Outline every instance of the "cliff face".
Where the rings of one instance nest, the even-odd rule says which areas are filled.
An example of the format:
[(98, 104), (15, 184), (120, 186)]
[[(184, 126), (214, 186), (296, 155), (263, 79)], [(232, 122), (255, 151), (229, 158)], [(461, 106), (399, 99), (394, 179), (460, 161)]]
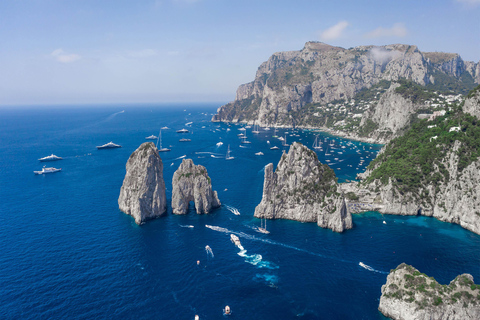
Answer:
[(480, 319), (480, 286), (474, 284), (472, 275), (464, 274), (456, 277), (449, 285), (441, 285), (436, 280), (421, 273), (413, 267), (405, 264), (401, 264), (388, 275), (386, 284), (382, 286), (379, 310), (386, 316), (396, 320), (439, 320), (443, 319), (458, 320)]
[(126, 164), (126, 174), (122, 185), (118, 202), (121, 211), (134, 217), (136, 224), (143, 224), (146, 220), (158, 217), (166, 212), (166, 202), (165, 183), (163, 179), (163, 163), (154, 144), (150, 142), (145, 142), (137, 150), (133, 152)]
[(197, 214), (206, 213), (210, 213), (213, 208), (218, 208), (221, 204), (217, 196), (217, 192), (212, 190), (211, 181), (205, 167), (200, 165), (195, 165), (191, 159), (184, 159), (177, 170), (175, 172), (172, 181), (172, 209), (174, 214), (186, 214), (189, 206), (189, 201), (194, 201)]
[(299, 143), (295, 142), (291, 145), (288, 154), (283, 154), (274, 173), (272, 164), (268, 164), (265, 168), (265, 176), (263, 194), (261, 203), (256, 207), (254, 216), (258, 218), (275, 219), (287, 219), (305, 222), (316, 222), (321, 228), (328, 228), (334, 231), (339, 232), (352, 228), (352, 218), (346, 208), (343, 196), (336, 191), (338, 186), (333, 170), (326, 165), (320, 163), (314, 151), (311, 150)]
[(480, 119), (480, 86), (479, 86), (468, 95), (467, 98), (464, 103), (463, 110), (465, 112), (475, 116)]
[[(333, 123), (343, 119), (345, 115), (334, 115), (332, 110), (345, 105), (350, 115), (366, 111), (359, 103), (364, 97), (359, 98), (359, 94), (376, 86), (383, 81), (396, 81), (406, 79), (422, 86), (428, 86), (432, 89), (443, 88), (453, 83), (458, 84), (457, 88), (471, 89), (474, 82), (480, 83), (479, 63), (465, 62), (456, 54), (423, 53), (415, 46), (397, 44), (378, 47), (374, 46), (364, 46), (348, 49), (330, 46), (322, 43), (307, 42), (303, 50), (275, 53), (258, 68), (254, 81), (243, 85), (238, 88), (235, 101), (220, 107), (211, 121), (240, 122), (254, 122), (262, 126), (298, 126), (335, 129), (344, 135), (348, 134), (366, 137), (360, 129), (352, 134), (341, 128), (334, 128)], [(368, 106), (367, 110), (372, 111), (371, 107), (378, 102), (383, 92), (379, 91), (372, 94), (364, 104)], [(397, 116), (391, 112), (403, 110), (394, 106), (390, 111), (392, 119)], [(380, 122), (379, 127), (392, 125)], [(399, 113), (399, 123), (404, 115)], [(391, 106), (385, 100), (383, 106)]]

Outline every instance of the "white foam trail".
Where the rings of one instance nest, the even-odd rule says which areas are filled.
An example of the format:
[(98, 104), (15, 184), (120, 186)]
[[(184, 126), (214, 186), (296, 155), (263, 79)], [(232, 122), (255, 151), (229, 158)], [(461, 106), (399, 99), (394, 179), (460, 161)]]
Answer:
[(239, 213), (238, 209), (235, 208), (228, 205), (225, 205), (226, 208), (231, 212), (236, 215), (240, 215), (240, 211)]
[(180, 227), (189, 228), (194, 228), (194, 226), (192, 225), (179, 225)]
[(206, 244), (205, 249), (208, 257), (209, 256), (212, 258), (214, 258), (214, 255), (212, 249), (207, 245)]
[(362, 262), (359, 262), (359, 265), (365, 269), (372, 272), (375, 272), (383, 274), (388, 274), (388, 272), (385, 272), (377, 270), (367, 265)]
[(188, 126), (192, 124), (194, 122), (189, 122), (184, 125), (187, 126)]
[(223, 154), (218, 153), (208, 152), (195, 152), (195, 154), (208, 154), (221, 156)]
[(111, 115), (106, 118), (106, 121), (108, 121), (112, 119), (117, 115), (126, 112), (123, 110), (119, 112), (117, 112)]

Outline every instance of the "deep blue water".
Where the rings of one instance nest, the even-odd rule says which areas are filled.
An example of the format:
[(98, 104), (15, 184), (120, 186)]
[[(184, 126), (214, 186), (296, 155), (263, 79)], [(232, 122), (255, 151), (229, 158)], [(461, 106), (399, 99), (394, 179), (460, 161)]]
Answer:
[[(218, 105), (185, 105), (166, 106), (131, 106), (0, 109), (0, 319), (193, 319), (196, 313), (203, 319), (220, 319), (224, 305), (230, 305), (235, 319), (384, 319), (377, 310), (381, 287), (389, 270), (404, 261), (444, 283), (448, 283), (459, 273), (470, 273), (478, 280), (480, 261), (480, 237), (455, 225), (440, 222), (432, 218), (391, 216), (369, 213), (354, 216), (354, 228), (340, 235), (311, 224), (280, 220), (268, 222), (269, 235), (258, 233), (253, 229), (261, 223), (253, 217), (254, 208), (261, 200), (264, 166), (271, 162), (277, 164), (282, 152), (268, 149), (273, 145), (281, 146), (281, 142), (271, 137), (274, 129), (255, 135), (247, 128), (247, 138), (253, 143), (242, 149), (238, 136), (240, 126), (209, 122)], [(196, 215), (192, 208), (186, 216), (168, 215), (138, 227), (131, 217), (119, 211), (117, 201), (129, 155), (151, 134), (157, 135), (163, 125), (172, 128), (162, 132), (163, 146), (171, 146), (172, 152), (162, 154), (168, 199), (171, 199), (171, 179), (183, 155), (206, 167), (223, 206), (209, 215)], [(354, 178), (356, 173), (363, 170), (381, 146), (348, 141), (321, 134), (324, 145), (332, 143), (329, 157), (318, 151), (320, 161), (329, 160), (341, 181)], [(37, 177), (33, 172), (43, 166), (37, 159), (53, 153), (66, 159), (49, 164), (62, 168), (62, 172)], [(287, 144), (295, 140), (311, 147), (315, 137), (313, 132), (296, 131), (280, 129), (278, 135), (287, 137)], [(230, 232), (237, 233), (247, 253), (242, 256), (230, 240)], [(122, 144), (120, 149), (96, 150), (95, 146), (110, 142)], [(224, 157), (229, 144), (234, 161), (225, 161)], [(192, 133), (183, 135), (174, 132), (187, 127)], [(191, 138), (192, 142), (180, 143), (181, 136)], [(212, 247), (213, 257), (206, 252), (205, 245)], [(371, 270), (360, 267), (359, 261), (369, 266)], [(234, 215), (230, 209), (237, 209), (242, 215)], [(264, 156), (255, 156), (258, 151), (264, 152)]]

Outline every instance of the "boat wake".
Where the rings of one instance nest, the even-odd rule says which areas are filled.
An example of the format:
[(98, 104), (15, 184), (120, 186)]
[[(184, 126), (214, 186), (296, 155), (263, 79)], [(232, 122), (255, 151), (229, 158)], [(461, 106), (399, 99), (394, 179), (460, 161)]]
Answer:
[(194, 228), (194, 226), (192, 225), (179, 225), (180, 227), (187, 228)]
[(123, 110), (119, 112), (117, 112), (109, 116), (104, 120), (107, 121), (108, 121), (112, 119), (117, 115), (126, 112)]
[(237, 254), (245, 259), (245, 263), (246, 262), (253, 265), (258, 267), (259, 268), (274, 269), (278, 269), (279, 267), (273, 263), (268, 261), (264, 261), (262, 256), (259, 254), (248, 255), (246, 250), (242, 245), (239, 239), (236, 235), (232, 234), (231, 235), (231, 240), (236, 246), (240, 251)]
[(362, 262), (359, 262), (359, 265), (365, 269), (372, 272), (375, 272), (383, 274), (388, 274), (388, 272), (385, 272), (377, 270), (367, 265)]
[(172, 160), (172, 161), (181, 159), (186, 158), (186, 155), (182, 155), (184, 156), (181, 156)]
[(240, 212), (238, 211), (239, 210), (231, 206), (227, 205), (224, 206), (231, 212), (236, 215), (240, 215)]

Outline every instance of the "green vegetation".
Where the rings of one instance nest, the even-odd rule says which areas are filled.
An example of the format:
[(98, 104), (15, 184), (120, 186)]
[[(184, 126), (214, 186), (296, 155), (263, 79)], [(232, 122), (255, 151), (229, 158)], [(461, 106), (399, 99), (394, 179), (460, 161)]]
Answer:
[[(380, 180), (383, 184), (387, 184), (390, 178), (396, 188), (401, 194), (410, 193), (418, 199), (424, 199), (428, 191), (422, 191), (424, 185), (432, 185), (436, 186), (449, 181), (449, 174), (443, 162), (447, 153), (452, 150), (455, 142), (459, 141), (459, 147), (456, 153), (459, 158), (457, 171), (461, 171), (480, 156), (480, 122), (476, 117), (463, 113), (460, 107), (455, 106), (444, 116), (438, 117), (433, 121), (422, 120), (414, 124), (404, 135), (393, 140), (385, 147), (385, 151), (378, 156), (368, 167), (373, 172), (364, 183), (370, 183), (376, 179)], [(460, 132), (450, 132), (450, 128), (460, 126)]]
[(427, 100), (436, 98), (438, 95), (431, 90), (426, 90), (426, 88), (411, 81), (406, 80), (402, 79), (403, 80), (396, 81), (401, 85), (395, 89), (395, 92), (401, 95), (405, 98), (411, 100), (414, 104), (418, 104), (423, 103)]
[(437, 70), (430, 70), (434, 78), (434, 83), (429, 83), (426, 87), (427, 89), (436, 90), (442, 92), (453, 92), (457, 94), (466, 94), (476, 86), (473, 79), (469, 73), (465, 72), (460, 76), (460, 81), (456, 78), (441, 71)]

